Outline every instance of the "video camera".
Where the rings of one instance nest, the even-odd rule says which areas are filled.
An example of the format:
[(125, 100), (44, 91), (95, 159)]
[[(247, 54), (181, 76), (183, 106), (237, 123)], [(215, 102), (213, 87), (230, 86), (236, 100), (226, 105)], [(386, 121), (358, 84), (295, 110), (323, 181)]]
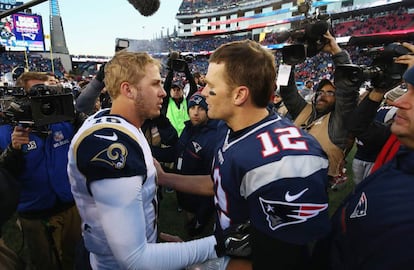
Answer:
[(336, 80), (347, 80), (347, 83), (353, 84), (356, 83), (361, 83), (365, 81), (370, 81), (372, 86), (378, 89), (389, 90), (402, 82), (403, 75), (407, 68), (407, 65), (403, 64), (398, 64), (394, 62), (394, 59), (399, 56), (411, 53), (412, 52), (399, 43), (391, 43), (384, 47), (381, 47), (370, 50), (367, 53), (374, 57), (371, 66), (348, 64), (336, 66), (334, 76)]
[(167, 66), (173, 70), (177, 72), (184, 72), (186, 67), (187, 63), (192, 63), (193, 59), (193, 56), (191, 55), (184, 55), (177, 51), (171, 51), (168, 56)]
[(279, 36), (278, 41), (280, 43), (284, 42), (289, 39), (293, 42), (293, 44), (282, 47), (282, 54), (284, 63), (291, 65), (295, 65), (303, 62), (308, 57), (312, 57), (322, 50), (322, 49), (329, 41), (323, 36), (327, 31), (331, 29), (330, 16), (326, 14), (321, 14), (317, 13), (311, 16), (308, 14), (312, 3), (310, 0), (306, 0), (305, 2), (298, 6), (298, 11), (305, 15), (305, 19), (301, 20), (298, 26), (293, 30), (283, 33)]
[(0, 123), (5, 124), (20, 125), (34, 127), (40, 127), (59, 122), (75, 120), (74, 100), (71, 89), (52, 86), (47, 86), (43, 84), (36, 84), (27, 93), (22, 87), (0, 87), (0, 114), (1, 116)]

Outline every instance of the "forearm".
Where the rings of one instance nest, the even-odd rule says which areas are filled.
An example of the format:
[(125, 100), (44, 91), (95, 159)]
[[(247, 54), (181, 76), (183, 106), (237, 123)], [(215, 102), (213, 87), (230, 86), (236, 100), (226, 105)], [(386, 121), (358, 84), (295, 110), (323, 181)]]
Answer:
[(164, 173), (159, 178), (159, 184), (170, 187), (178, 191), (194, 194), (206, 196), (214, 196), (214, 186), (212, 181), (210, 175), (183, 175), (171, 173)]
[(89, 114), (92, 112), (95, 105), (96, 101), (105, 85), (104, 84), (104, 83), (97, 80), (98, 79), (93, 79), (81, 92), (77, 99), (76, 100), (75, 107), (77, 111)]
[(372, 91), (368, 96), (364, 98), (356, 108), (347, 116), (345, 116), (345, 128), (349, 130), (353, 134), (357, 136), (361, 133), (366, 131), (369, 127), (369, 126), (374, 120), (377, 110), (380, 105), (380, 101), (377, 100), (377, 95)]
[[(103, 180), (91, 183), (91, 190), (96, 202), (102, 224), (107, 240), (112, 251), (123, 269), (179, 269), (192, 264), (217, 257), (215, 250), (216, 241), (214, 236), (209, 237), (189, 242), (171, 243), (148, 243), (146, 235), (147, 222), (150, 220), (146, 220), (142, 194), (142, 186), (143, 176), (129, 177), (121, 179), (111, 179)], [(120, 220), (123, 222), (117, 222), (114, 227), (114, 220)]]
[(189, 69), (188, 64), (186, 64), (185, 72), (186, 76), (187, 79), (190, 85), (190, 90), (187, 96), (187, 100), (189, 100), (192, 95), (198, 90), (197, 85), (192, 74), (191, 73)]
[(280, 86), (280, 90), (281, 96), (285, 105), (293, 119), (295, 119), (303, 109), (306, 105), (307, 103), (305, 100), (299, 93), (296, 86), (296, 82), (294, 76), (294, 66), (292, 66), (292, 70), (290, 74), (289, 81), (287, 86)]
[(351, 59), (347, 51), (343, 50), (341, 50), (336, 53), (332, 55), (332, 59), (335, 65), (346, 64), (350, 64), (351, 62), (352, 64)]

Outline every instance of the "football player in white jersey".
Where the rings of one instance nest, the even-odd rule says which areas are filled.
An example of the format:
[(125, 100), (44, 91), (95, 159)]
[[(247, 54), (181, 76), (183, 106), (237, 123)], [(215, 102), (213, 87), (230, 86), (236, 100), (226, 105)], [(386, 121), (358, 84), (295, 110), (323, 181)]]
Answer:
[(181, 269), (188, 265), (217, 258), (215, 247), (217, 243), (216, 238), (212, 236), (188, 242), (166, 243), (155, 243), (157, 238), (157, 176), (149, 146), (140, 128), (145, 119), (157, 117), (160, 113), (161, 105), (166, 94), (162, 86), (160, 74), (160, 62), (145, 53), (136, 53), (120, 51), (105, 66), (105, 83), (112, 100), (112, 108), (101, 110), (88, 118), (72, 140), (69, 154), (68, 173), (73, 194), (82, 219), (82, 229), (85, 245), (90, 254), (90, 263), (93, 269)]

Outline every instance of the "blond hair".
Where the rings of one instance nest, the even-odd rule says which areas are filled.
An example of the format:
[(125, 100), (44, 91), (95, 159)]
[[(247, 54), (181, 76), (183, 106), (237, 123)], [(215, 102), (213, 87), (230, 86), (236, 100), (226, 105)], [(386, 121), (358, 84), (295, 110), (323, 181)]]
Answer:
[(152, 58), (148, 53), (142, 52), (129, 52), (125, 50), (121, 50), (115, 54), (113, 58), (105, 65), (105, 75), (104, 82), (108, 92), (111, 98), (114, 99), (119, 95), (120, 91), (120, 86), (123, 82), (127, 82), (131, 84), (138, 84), (145, 75), (146, 70), (145, 69), (148, 64), (152, 64), (156, 65), (160, 68), (161, 65), (159, 60)]

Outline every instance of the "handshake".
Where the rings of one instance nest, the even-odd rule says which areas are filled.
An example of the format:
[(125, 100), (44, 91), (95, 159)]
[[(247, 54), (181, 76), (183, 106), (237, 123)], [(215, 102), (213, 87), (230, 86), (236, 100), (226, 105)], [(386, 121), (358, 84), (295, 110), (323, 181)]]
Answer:
[(215, 235), (217, 241), (216, 250), (218, 257), (224, 256), (248, 258), (251, 254), (251, 246), (250, 242), (251, 236), (251, 225), (249, 221), (248, 222), (241, 224), (231, 226), (222, 231), (216, 232)]

